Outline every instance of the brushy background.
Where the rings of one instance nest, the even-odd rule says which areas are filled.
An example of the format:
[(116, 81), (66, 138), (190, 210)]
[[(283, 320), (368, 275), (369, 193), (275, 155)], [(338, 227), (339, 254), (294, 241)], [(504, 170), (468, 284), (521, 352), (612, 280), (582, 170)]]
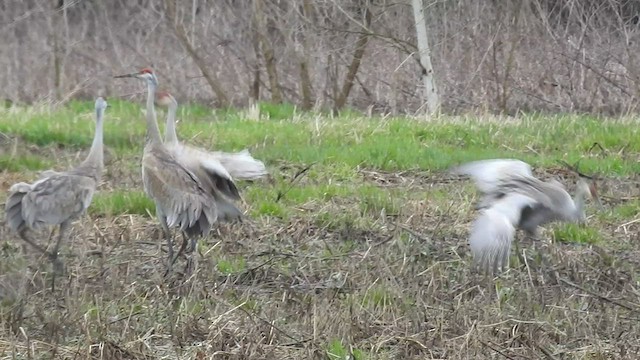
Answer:
[[(282, 0), (276, 1), (200, 0), (182, 1), (166, 0), (58, 1), (11, 0), (0, 3), (0, 83), (0, 97), (16, 102), (65, 101), (72, 97), (94, 98), (98, 89), (109, 95), (126, 93), (127, 88), (111, 79), (111, 75), (152, 65), (162, 77), (164, 84), (185, 99), (219, 105), (245, 105), (254, 100), (284, 101), (306, 108), (329, 108), (347, 106), (387, 113), (412, 113), (421, 107), (419, 80), (421, 71), (416, 57), (415, 32), (410, 1), (364, 0)], [(639, 25), (640, 3), (632, 0), (520, 0), (486, 1), (462, 0), (454, 1), (424, 1), (436, 80), (447, 112), (486, 111), (514, 114), (520, 111), (622, 113), (637, 111), (640, 68)], [(346, 86), (351, 88), (346, 99), (340, 99)], [(179, 33), (194, 52), (188, 51)], [(219, 87), (220, 93), (214, 93), (212, 85)], [(176, 8), (168, 14), (167, 4)]]

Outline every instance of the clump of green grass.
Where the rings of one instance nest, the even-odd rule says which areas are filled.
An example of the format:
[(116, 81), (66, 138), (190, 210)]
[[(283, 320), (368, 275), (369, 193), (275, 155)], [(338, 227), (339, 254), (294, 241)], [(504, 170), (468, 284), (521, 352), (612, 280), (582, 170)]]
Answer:
[(0, 155), (0, 171), (17, 172), (27, 170), (41, 170), (50, 167), (51, 163), (48, 159), (41, 157), (30, 155), (20, 155), (16, 156), (6, 155)]
[(246, 265), (244, 257), (237, 256), (239, 257), (235, 257), (221, 258), (217, 259), (217, 269), (223, 274), (227, 275), (240, 273), (246, 269)]
[(364, 352), (358, 349), (348, 349), (339, 339), (335, 339), (330, 341), (328, 345), (326, 350), (328, 358), (332, 360), (343, 360), (347, 359), (360, 360), (364, 360), (365, 356)]
[(357, 188), (361, 213), (373, 216), (380, 216), (380, 214), (393, 215), (397, 215), (400, 211), (400, 206), (399, 202), (400, 196), (395, 194), (390, 191), (373, 186), (367, 185), (363, 185)]
[(385, 308), (394, 304), (396, 300), (395, 298), (388, 288), (383, 285), (377, 284), (367, 290), (363, 297), (362, 302), (361, 301), (362, 306), (369, 306)]
[(264, 201), (254, 205), (254, 209), (252, 212), (254, 216), (268, 216), (283, 219), (283, 220), (288, 218), (289, 212), (286, 206), (280, 203), (272, 201)]
[(594, 244), (601, 241), (602, 237), (598, 230), (594, 228), (571, 223), (566, 223), (564, 224), (559, 224), (554, 228), (553, 233), (554, 240), (567, 243), (588, 244)]
[(260, 112), (266, 115), (269, 119), (276, 120), (288, 119), (292, 118), (295, 114), (295, 105), (289, 103), (279, 104), (274, 104), (266, 102), (261, 102), (259, 105)]
[(617, 206), (611, 210), (611, 214), (614, 218), (619, 220), (626, 219), (630, 219), (636, 216), (640, 213), (640, 201), (636, 200), (633, 200)]
[(155, 206), (151, 200), (141, 191), (133, 191), (115, 190), (111, 192), (98, 192), (94, 197), (92, 204), (89, 208), (89, 212), (94, 215), (108, 215), (110, 216), (126, 214), (155, 215)]

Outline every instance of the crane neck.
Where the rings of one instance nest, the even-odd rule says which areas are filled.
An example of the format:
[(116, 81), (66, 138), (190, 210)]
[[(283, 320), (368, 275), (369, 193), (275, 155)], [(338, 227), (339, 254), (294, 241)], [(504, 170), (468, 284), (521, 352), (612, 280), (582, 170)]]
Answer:
[(580, 220), (578, 221), (584, 220), (585, 216), (585, 209), (584, 211), (585, 203), (585, 195), (586, 197), (585, 191), (581, 188), (579, 187), (576, 191), (575, 196), (574, 194), (573, 200), (575, 207), (575, 214), (576, 220)]
[(79, 167), (83, 169), (96, 179), (100, 177), (102, 171), (103, 165), (103, 121), (105, 109), (96, 109), (96, 121), (94, 137), (89, 153), (86, 158)]
[(175, 124), (178, 103), (174, 100), (169, 104), (165, 130), (165, 144), (177, 144), (178, 142)]
[(161, 138), (159, 129), (156, 118), (157, 119), (155, 110), (154, 101), (156, 89), (156, 85), (149, 81), (147, 87), (148, 89), (146, 109), (146, 122), (147, 128), (146, 139), (147, 143), (154, 144), (161, 144)]

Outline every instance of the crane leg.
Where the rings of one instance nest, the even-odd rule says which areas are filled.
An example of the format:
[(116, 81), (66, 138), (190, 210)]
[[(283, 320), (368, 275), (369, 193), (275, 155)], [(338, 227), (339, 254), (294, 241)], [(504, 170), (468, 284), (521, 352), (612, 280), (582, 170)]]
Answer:
[(197, 236), (192, 236), (189, 240), (189, 247), (187, 250), (188, 256), (184, 271), (185, 278), (192, 275), (196, 266), (195, 263), (197, 255), (196, 253), (197, 243)]
[(48, 253), (47, 252), (46, 249), (37, 244), (37, 243), (28, 237), (27, 232), (28, 230), (25, 228), (19, 232), (21, 239), (34, 248), (44, 254)]
[(188, 238), (184, 231), (182, 231), (183, 242), (182, 243), (180, 248), (173, 261), (175, 264), (175, 262), (184, 252), (187, 245), (188, 239)]
[(59, 248), (63, 240), (67, 234), (69, 229), (70, 223), (66, 221), (60, 224), (58, 238), (51, 253), (49, 253), (49, 257), (53, 264), (54, 272), (60, 274), (64, 273), (64, 267), (62, 261), (58, 259), (58, 254)]
[(166, 221), (166, 218), (158, 207), (156, 207), (156, 212), (162, 229), (163, 235), (167, 243), (168, 248), (167, 251), (168, 252), (167, 259), (167, 265), (166, 270), (164, 275), (165, 277), (172, 273), (172, 267), (175, 260), (174, 256), (173, 245), (173, 241), (170, 230)]
[(190, 245), (188, 250), (188, 253), (194, 253), (197, 247), (197, 239), (194, 235), (190, 240)]

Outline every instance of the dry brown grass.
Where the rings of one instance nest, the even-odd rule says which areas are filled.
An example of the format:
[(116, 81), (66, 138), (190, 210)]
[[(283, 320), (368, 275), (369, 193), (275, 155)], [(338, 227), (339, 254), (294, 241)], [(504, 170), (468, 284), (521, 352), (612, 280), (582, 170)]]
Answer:
[[(595, 245), (545, 243), (540, 252), (528, 247), (525, 265), (513, 258), (512, 269), (492, 281), (470, 273), (466, 226), (473, 217), (471, 187), (442, 174), (423, 172), (388, 173), (362, 170), (362, 184), (408, 189), (398, 213), (363, 210), (357, 199), (310, 201), (295, 208), (287, 221), (270, 215), (246, 220), (243, 224), (221, 224), (216, 234), (200, 242), (196, 270), (191, 278), (163, 281), (165, 248), (154, 220), (137, 215), (85, 217), (74, 225), (71, 240), (62, 246), (68, 274), (56, 280), (56, 290), (50, 290), (50, 264), (32, 252), (23, 255), (20, 242), (2, 226), (0, 234), (0, 358), (13, 359), (211, 359), (332, 359), (351, 354), (358, 359), (467, 359), (490, 358), (525, 359), (634, 359), (640, 349), (638, 318), (638, 223), (593, 216), (589, 223), (607, 237), (606, 243)], [(114, 161), (102, 192), (125, 185), (138, 188), (136, 168)], [(609, 180), (607, 193), (623, 187), (628, 199), (638, 198), (640, 191), (628, 185), (629, 179)], [(8, 184), (25, 175), (1, 173), (0, 183)], [(272, 187), (265, 180), (241, 187)], [(284, 166), (279, 170), (289, 174), (296, 171)]]

